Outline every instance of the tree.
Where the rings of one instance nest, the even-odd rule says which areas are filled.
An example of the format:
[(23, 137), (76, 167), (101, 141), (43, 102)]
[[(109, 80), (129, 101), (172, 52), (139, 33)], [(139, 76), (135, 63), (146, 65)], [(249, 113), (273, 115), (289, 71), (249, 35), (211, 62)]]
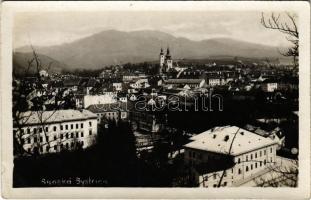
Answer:
[[(20, 81), (14, 75), (13, 86), (13, 120), (15, 129), (13, 134), (14, 148), (14, 155), (22, 155), (26, 154), (31, 155), (35, 155), (39, 153), (39, 149), (43, 150), (43, 146), (47, 151), (51, 148), (50, 143), (51, 141), (48, 135), (47, 131), (51, 128), (49, 124), (45, 123), (55, 114), (55, 112), (64, 106), (61, 104), (57, 104), (55, 99), (55, 107), (49, 113), (45, 112), (45, 102), (48, 98), (47, 97), (48, 89), (43, 86), (44, 83), (40, 75), (40, 71), (44, 68), (41, 63), (40, 59), (37, 54), (33, 46), (31, 46), (32, 50), (33, 58), (27, 61), (27, 65), (25, 73), (25, 77), (21, 77)], [(36, 117), (39, 122), (37, 128), (24, 130), (30, 117)], [(33, 151), (31, 152), (24, 148), (25, 141), (28, 141), (33, 138), (35, 138), (32, 144)], [(30, 71), (33, 66), (35, 68), (34, 78), (33, 76), (29, 82)], [(45, 68), (48, 70), (51, 68), (52, 62)], [(24, 133), (28, 135), (24, 137)], [(42, 143), (43, 140), (47, 142)]]
[(298, 62), (299, 52), (299, 35), (298, 28), (296, 20), (297, 20), (297, 16), (294, 14), (286, 12), (284, 17), (284, 14), (280, 14), (276, 15), (275, 13), (271, 13), (271, 17), (267, 18), (265, 16), (262, 12), (261, 23), (265, 28), (278, 31), (285, 34), (288, 41), (292, 43), (292, 47), (288, 48), (289, 49), (285, 52), (279, 52), (284, 56), (293, 58), (293, 63), (295, 68), (297, 68), (299, 64)]

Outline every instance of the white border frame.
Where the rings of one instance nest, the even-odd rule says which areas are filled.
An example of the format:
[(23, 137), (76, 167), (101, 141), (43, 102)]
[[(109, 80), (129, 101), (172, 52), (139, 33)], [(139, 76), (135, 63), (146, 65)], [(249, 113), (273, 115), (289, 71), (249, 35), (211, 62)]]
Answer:
[[(6, 2), (2, 3), (1, 26), (1, 112), (2, 174), (2, 193), (4, 198), (70, 198), (74, 199), (89, 198), (133, 198), (137, 199), (156, 198), (166, 199), (177, 198), (187, 198), (191, 199), (198, 198), (261, 198), (310, 198), (310, 6), (309, 2), (295, 1), (291, 2), (279, 1), (268, 2), (260, 1), (218, 1), (212, 2), (196, 1), (150, 2), (124, 1), (126, 2), (72, 2), (68, 1), (66, 2)], [(11, 121), (12, 111), (12, 28), (13, 17), (16, 12), (38, 11), (113, 11), (115, 10), (122, 11), (147, 11), (151, 10), (168, 11), (173, 10), (184, 11), (188, 10), (207, 11), (277, 11), (290, 10), (298, 13), (299, 17), (300, 49), (299, 86), (299, 147), (300, 151), (299, 158), (299, 182), (297, 188), (254, 188), (250, 187), (230, 188), (210, 188), (206, 189), (196, 188), (89, 188), (85, 187), (67, 188), (54, 187), (46, 188), (12, 188), (13, 158), (12, 119)]]

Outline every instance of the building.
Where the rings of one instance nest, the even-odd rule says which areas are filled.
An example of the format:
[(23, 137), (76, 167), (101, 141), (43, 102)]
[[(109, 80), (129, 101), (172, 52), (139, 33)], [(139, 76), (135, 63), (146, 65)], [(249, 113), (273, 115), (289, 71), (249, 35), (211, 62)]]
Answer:
[(168, 86), (180, 88), (188, 87), (193, 89), (194, 88), (201, 88), (206, 86), (206, 83), (204, 79), (169, 79), (165, 81), (165, 84)]
[(278, 81), (276, 80), (270, 79), (268, 79), (264, 81), (261, 84), (261, 89), (265, 92), (273, 92), (278, 89)]
[(117, 101), (117, 93), (115, 92), (104, 92), (104, 94), (100, 95), (84, 95), (83, 100), (83, 108), (86, 108), (91, 105), (96, 104), (107, 104), (116, 103)]
[(21, 114), (21, 119), (18, 125), (15, 122), (13, 129), (14, 135), (19, 143), (24, 149), (26, 151), (30, 153), (37, 153), (42, 154), (59, 152), (64, 149), (69, 150), (73, 150), (79, 147), (86, 148), (95, 143), (95, 139), (97, 132), (97, 121), (96, 123), (97, 116), (93, 113), (87, 110), (71, 110), (41, 111), (28, 111)]
[(127, 103), (123, 103), (119, 102), (121, 103), (105, 104), (101, 104), (91, 105), (86, 109), (97, 115), (97, 122), (99, 123), (103, 120), (117, 120), (115, 121), (122, 120), (127, 120), (129, 115), (128, 112)]
[(159, 59), (159, 74), (162, 74), (169, 71), (169, 70), (173, 68), (173, 61), (171, 57), (169, 48), (167, 48), (167, 50), (166, 55), (164, 55), (162, 47), (160, 52)]
[(41, 77), (43, 78), (48, 77), (48, 72), (47, 71), (42, 69), (42, 70), (39, 71), (40, 78)]
[(185, 164), (189, 166), (189, 179), (194, 185), (198, 185), (201, 187), (217, 187), (222, 176), (222, 173), (224, 173), (221, 186), (239, 186), (239, 185), (263, 174), (270, 170), (269, 167), (274, 166), (276, 158), (277, 142), (269, 138), (263, 137), (251, 132), (235, 126), (225, 126), (221, 127), (216, 127), (190, 138), (191, 142), (185, 145), (185, 155), (184, 153)]

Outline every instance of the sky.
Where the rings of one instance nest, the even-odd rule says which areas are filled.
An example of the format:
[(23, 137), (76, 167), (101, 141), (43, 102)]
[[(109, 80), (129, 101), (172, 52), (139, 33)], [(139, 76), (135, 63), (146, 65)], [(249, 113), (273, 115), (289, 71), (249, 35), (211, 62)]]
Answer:
[(273, 30), (269, 30), (263, 27), (260, 22), (261, 16), (261, 12), (254, 11), (240, 12), (242, 11), (224, 12), (217, 11), (212, 12), (208, 11), (154, 11), (150, 12), (140, 11), (108, 11), (104, 12), (41, 12), (19, 13), (14, 17), (13, 40), (13, 48), (24, 46), (29, 44), (43, 46), (57, 45), (70, 42), (102, 31), (111, 29), (123, 31), (148, 30), (153, 30), (162, 31), (178, 37), (184, 37), (193, 40), (202, 40), (206, 39), (224, 37), (262, 44), (277, 46), (287, 46), (288, 42), (283, 34)]

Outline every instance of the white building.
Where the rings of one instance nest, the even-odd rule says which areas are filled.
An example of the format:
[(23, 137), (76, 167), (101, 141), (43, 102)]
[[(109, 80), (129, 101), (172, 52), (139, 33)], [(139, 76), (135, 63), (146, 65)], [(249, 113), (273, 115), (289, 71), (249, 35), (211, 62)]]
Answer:
[(185, 145), (185, 163), (190, 166), (190, 172), (189, 179), (192, 183), (201, 187), (217, 187), (223, 172), (224, 174), (221, 184), (222, 187), (227, 186), (238, 186), (249, 180), (259, 176), (269, 171), (269, 167), (274, 166), (276, 158), (276, 151), (278, 144), (274, 140), (260, 136), (256, 134), (235, 126), (226, 126), (222, 127), (216, 127), (190, 138), (193, 141)]
[(14, 134), (18, 141), (27, 152), (32, 153), (36, 152), (41, 154), (58, 152), (64, 149), (73, 150), (79, 147), (85, 148), (90, 146), (95, 143), (95, 139), (97, 134), (97, 116), (93, 113), (87, 110), (74, 110), (41, 111), (28, 111), (21, 114), (21, 119), (19, 122), (19, 126), (15, 123), (13, 128)]
[(131, 87), (135, 89), (147, 88), (150, 87), (149, 82), (148, 84), (148, 79), (146, 78), (141, 78), (143, 79), (139, 79), (135, 81), (136, 82), (130, 84), (130, 88)]
[(42, 69), (42, 70), (39, 71), (40, 78), (41, 77), (48, 77), (48, 72), (47, 71)]
[(122, 91), (122, 83), (113, 83), (113, 86), (116, 91)]
[(91, 105), (98, 104), (107, 104), (116, 103), (117, 101), (117, 93), (115, 92), (105, 92), (104, 94), (100, 95), (85, 95), (83, 98), (83, 108), (86, 108)]

